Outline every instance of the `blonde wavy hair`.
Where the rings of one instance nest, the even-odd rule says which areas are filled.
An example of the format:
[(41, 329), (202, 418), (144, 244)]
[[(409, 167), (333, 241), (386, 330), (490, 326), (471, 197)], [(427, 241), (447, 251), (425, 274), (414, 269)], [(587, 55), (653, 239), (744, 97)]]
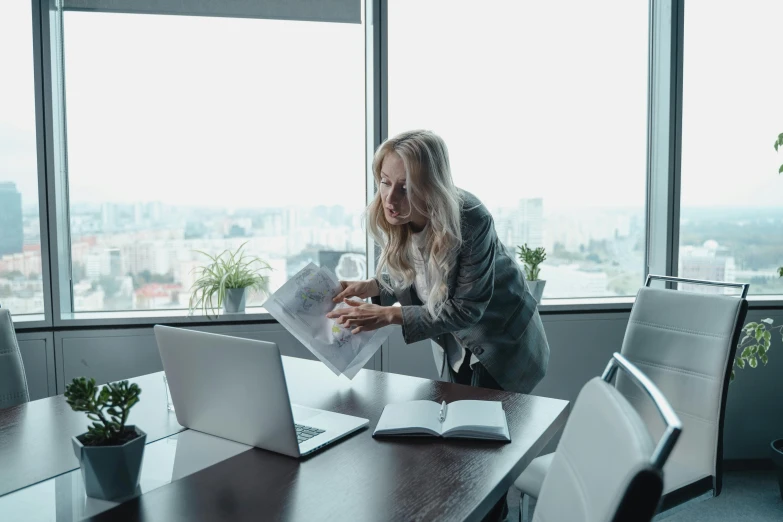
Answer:
[[(386, 155), (393, 152), (398, 154), (402, 160), (406, 175), (406, 185), (409, 207), (428, 217), (429, 225), (426, 240), (425, 253), (427, 276), (430, 286), (426, 306), (432, 317), (438, 317), (448, 296), (447, 277), (455, 262), (462, 243), (460, 211), (463, 203), (461, 195), (453, 183), (446, 144), (441, 138), (432, 132), (424, 130), (416, 130), (401, 133), (385, 141), (375, 152), (372, 167), (376, 185), (381, 186), (381, 168)], [(384, 206), (379, 189), (367, 209), (368, 229), (372, 237), (382, 248), (376, 272), (377, 281), (388, 291), (398, 288), (409, 288), (415, 282), (415, 271), (410, 253), (411, 225), (396, 226), (389, 224), (384, 215)], [(392, 287), (383, 276), (384, 272), (388, 273)]]

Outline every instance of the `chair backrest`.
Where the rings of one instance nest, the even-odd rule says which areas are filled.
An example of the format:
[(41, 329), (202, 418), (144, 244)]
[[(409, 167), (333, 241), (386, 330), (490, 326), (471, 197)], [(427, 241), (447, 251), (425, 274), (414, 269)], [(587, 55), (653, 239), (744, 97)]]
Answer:
[[(723, 421), (728, 384), (739, 335), (747, 312), (747, 301), (741, 297), (642, 287), (637, 295), (623, 342), (621, 353), (648, 376), (667, 398), (683, 422), (683, 434), (664, 471), (664, 493), (668, 493), (700, 480), (714, 477), (716, 494), (720, 493)], [(649, 401), (641, 397), (637, 388), (620, 374), (615, 386), (633, 404), (654, 436), (662, 429), (660, 421)]]
[[(680, 432), (679, 420), (654, 385), (619, 354), (615, 354), (602, 379), (597, 377), (589, 381), (582, 389), (575, 402), (549, 469), (543, 482), (533, 518), (534, 522), (561, 520), (572, 522), (589, 521), (648, 521), (652, 519), (661, 497), (663, 482), (661, 469)], [(668, 431), (656, 448), (643, 420), (620, 392), (608, 382), (617, 364), (632, 372), (632, 376), (653, 399), (666, 419)]]
[(25, 372), (9, 309), (0, 308), (0, 409), (11, 407), (29, 401), (29, 396)]

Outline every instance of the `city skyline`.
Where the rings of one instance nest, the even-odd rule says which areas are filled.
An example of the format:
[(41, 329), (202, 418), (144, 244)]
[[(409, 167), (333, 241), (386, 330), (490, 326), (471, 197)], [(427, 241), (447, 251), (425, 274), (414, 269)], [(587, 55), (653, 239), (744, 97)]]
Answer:
[[(268, 287), (271, 292), (309, 262), (326, 263), (334, 271), (345, 255), (359, 256), (346, 265), (356, 267), (357, 260), (365, 258), (366, 236), (363, 229), (361, 212), (350, 212), (338, 205), (332, 207), (247, 209), (230, 214), (224, 209), (169, 207), (160, 203), (137, 202), (131, 205), (106, 203), (93, 206), (75, 206), (71, 224), (71, 258), (75, 311), (186, 308), (195, 268), (205, 261), (195, 251), (219, 252), (247, 242), (247, 252), (264, 258), (273, 268)], [(642, 283), (643, 265), (644, 223), (642, 210), (632, 208), (617, 212), (598, 208), (587, 214), (545, 213), (545, 199), (521, 199), (516, 206), (489, 209), (496, 218), (496, 232), (513, 256), (516, 245), (545, 246), (549, 254), (540, 274), (548, 282), (545, 298), (602, 297), (632, 295)], [(762, 265), (745, 266), (736, 258), (742, 237), (720, 236), (743, 230), (743, 221), (730, 214), (721, 218), (734, 226), (714, 225), (716, 210), (698, 210), (686, 220), (680, 237), (687, 238), (680, 249), (680, 276), (689, 277), (752, 282), (751, 292), (783, 293), (773, 266), (779, 248), (773, 245), (767, 254), (755, 248), (751, 258)], [(26, 236), (23, 252), (0, 257), (0, 302), (28, 314), (43, 307), (40, 249), (38, 242)], [(771, 210), (760, 209), (750, 216), (754, 222), (771, 224), (770, 235), (783, 231), (783, 208)], [(263, 304), (264, 295), (251, 295), (250, 306)], [(26, 232), (35, 218), (25, 218)], [(738, 215), (747, 219), (747, 212)]]

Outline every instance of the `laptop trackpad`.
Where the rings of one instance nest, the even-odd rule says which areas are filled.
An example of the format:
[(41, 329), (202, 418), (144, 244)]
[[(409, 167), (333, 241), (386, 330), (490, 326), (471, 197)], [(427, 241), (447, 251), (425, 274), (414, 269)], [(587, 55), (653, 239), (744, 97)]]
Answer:
[(324, 412), (323, 411), (293, 404), (291, 404), (294, 421), (295, 423), (300, 424), (306, 422), (307, 419), (318, 415)]

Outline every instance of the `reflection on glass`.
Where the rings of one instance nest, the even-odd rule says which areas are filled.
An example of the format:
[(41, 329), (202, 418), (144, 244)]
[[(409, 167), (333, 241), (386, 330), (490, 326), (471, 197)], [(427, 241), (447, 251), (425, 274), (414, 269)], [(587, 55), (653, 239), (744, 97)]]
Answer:
[[(81, 520), (114, 507), (118, 503), (86, 497), (81, 471), (77, 469), (73, 471), (0, 497), (0, 519), (4, 522), (68, 522)], [(213, 465), (248, 450), (250, 446), (194, 431), (188, 430), (146, 445), (140, 478), (139, 493), (143, 494)]]

